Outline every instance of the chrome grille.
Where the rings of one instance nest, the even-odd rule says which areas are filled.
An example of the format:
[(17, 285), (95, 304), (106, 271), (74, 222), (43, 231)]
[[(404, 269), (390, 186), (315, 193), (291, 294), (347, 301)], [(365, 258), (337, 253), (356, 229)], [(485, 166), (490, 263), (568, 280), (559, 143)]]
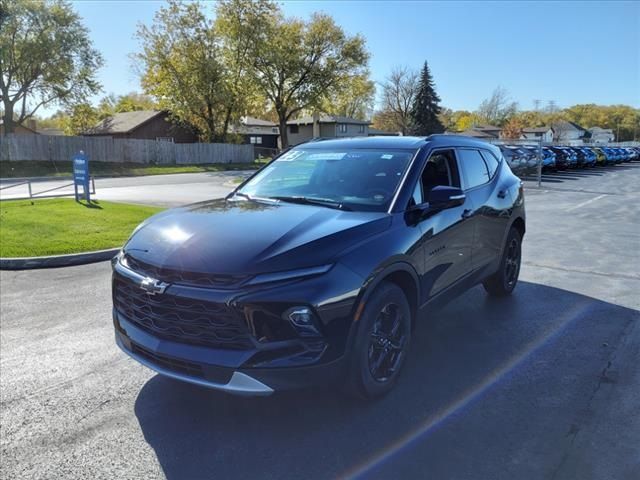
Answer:
[(249, 277), (242, 275), (208, 274), (209, 273), (189, 272), (155, 266), (134, 258), (130, 255), (125, 255), (125, 261), (129, 268), (142, 275), (157, 279), (169, 283), (173, 283), (187, 285), (222, 288), (235, 286)]
[(149, 295), (137, 285), (118, 276), (114, 276), (113, 290), (114, 306), (128, 320), (143, 330), (157, 337), (182, 343), (228, 349), (249, 349), (254, 346), (245, 322), (233, 309), (223, 304), (176, 296), (165, 293), (161, 295)]

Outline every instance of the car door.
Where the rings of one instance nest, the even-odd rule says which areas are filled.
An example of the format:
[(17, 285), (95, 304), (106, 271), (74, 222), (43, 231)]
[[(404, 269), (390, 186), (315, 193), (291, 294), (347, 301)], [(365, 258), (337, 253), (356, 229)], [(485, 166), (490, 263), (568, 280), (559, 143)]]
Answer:
[(472, 209), (470, 221), (474, 229), (471, 264), (473, 271), (482, 268), (500, 258), (504, 236), (509, 223), (509, 208), (512, 203), (507, 189), (500, 190), (499, 179), (500, 160), (487, 150), (470, 148), (459, 148), (457, 151), (463, 175), (463, 188)]
[[(422, 237), (420, 244), (424, 266), (421, 276), (422, 299), (427, 300), (465, 277), (471, 271), (471, 252), (473, 237), (473, 232), (468, 215), (471, 210), (470, 203), (466, 199), (464, 204), (428, 214), (419, 223)], [(412, 203), (416, 205), (426, 204), (430, 190), (439, 185), (460, 187), (461, 183), (458, 165), (454, 149), (443, 149), (432, 152), (426, 162), (419, 180), (415, 187)]]

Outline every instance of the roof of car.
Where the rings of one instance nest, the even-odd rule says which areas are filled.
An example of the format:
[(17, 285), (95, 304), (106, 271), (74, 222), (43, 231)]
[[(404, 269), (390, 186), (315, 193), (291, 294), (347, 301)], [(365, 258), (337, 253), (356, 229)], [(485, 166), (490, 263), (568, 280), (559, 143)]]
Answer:
[(296, 148), (313, 149), (342, 148), (388, 148), (411, 149), (418, 149), (428, 144), (430, 147), (476, 147), (492, 149), (496, 147), (486, 142), (478, 140), (473, 138), (459, 135), (452, 135), (439, 134), (426, 137), (408, 136), (382, 136), (356, 137), (337, 139), (318, 139), (302, 144), (296, 146)]

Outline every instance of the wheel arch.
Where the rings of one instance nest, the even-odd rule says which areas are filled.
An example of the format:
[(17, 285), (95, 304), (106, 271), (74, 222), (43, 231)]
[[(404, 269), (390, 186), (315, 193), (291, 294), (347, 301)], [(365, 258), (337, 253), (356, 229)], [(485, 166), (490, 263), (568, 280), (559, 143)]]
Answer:
[(377, 286), (386, 281), (395, 284), (405, 293), (411, 309), (411, 316), (412, 328), (415, 327), (420, 299), (419, 279), (417, 273), (412, 265), (406, 262), (395, 262), (373, 273), (365, 283), (363, 290), (356, 303), (356, 308), (354, 316), (354, 323), (358, 324), (365, 306), (371, 297)]
[(516, 228), (520, 234), (521, 238), (523, 238), (526, 231), (526, 225), (524, 219), (520, 216), (519, 216), (515, 218), (511, 224), (511, 227)]

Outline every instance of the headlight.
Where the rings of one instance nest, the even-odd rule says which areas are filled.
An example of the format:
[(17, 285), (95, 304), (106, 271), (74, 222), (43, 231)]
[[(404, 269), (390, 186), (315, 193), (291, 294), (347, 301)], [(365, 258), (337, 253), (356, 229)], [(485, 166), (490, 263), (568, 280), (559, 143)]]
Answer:
[(121, 262), (124, 257), (124, 253), (122, 248), (111, 260), (111, 264), (112, 268), (115, 268), (115, 265), (119, 262)]
[(317, 328), (317, 323), (316, 318), (311, 309), (305, 306), (292, 307), (284, 313), (284, 317), (289, 320), (299, 334), (304, 337), (307, 336), (321, 336)]
[(329, 265), (293, 270), (278, 272), (261, 274), (257, 275), (247, 282), (247, 285), (253, 285), (287, 280), (311, 276), (317, 275), (325, 273), (331, 269), (332, 265), (330, 263)]

